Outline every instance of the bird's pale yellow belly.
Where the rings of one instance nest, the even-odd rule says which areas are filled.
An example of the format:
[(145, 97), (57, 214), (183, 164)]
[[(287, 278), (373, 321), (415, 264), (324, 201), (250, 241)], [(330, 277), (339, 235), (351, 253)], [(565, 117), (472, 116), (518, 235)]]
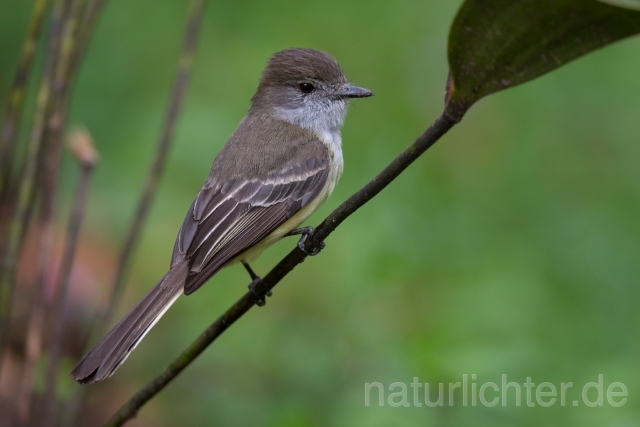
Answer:
[(259, 257), (263, 251), (286, 235), (289, 232), (297, 228), (312, 214), (316, 211), (319, 207), (330, 195), (333, 191), (343, 169), (342, 155), (336, 155), (336, 153), (332, 153), (332, 157), (329, 175), (327, 178), (327, 182), (318, 197), (301, 209), (266, 237), (255, 245), (242, 253), (227, 265), (233, 264), (241, 260), (248, 263)]

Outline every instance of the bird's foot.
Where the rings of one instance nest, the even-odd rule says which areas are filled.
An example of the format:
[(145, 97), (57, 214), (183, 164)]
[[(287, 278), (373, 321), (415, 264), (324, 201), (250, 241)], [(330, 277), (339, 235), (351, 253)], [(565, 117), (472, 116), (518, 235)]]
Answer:
[(251, 293), (255, 296), (256, 300), (256, 304), (260, 307), (264, 306), (266, 305), (266, 301), (265, 296), (271, 297), (273, 292), (269, 291), (264, 295), (260, 295), (255, 288), (258, 283), (259, 283), (261, 279), (260, 277), (256, 277), (248, 286), (249, 289)]
[(304, 245), (309, 235), (311, 235), (314, 231), (313, 227), (307, 226), (309, 227), (304, 227), (293, 230), (286, 234), (286, 236), (302, 235), (299, 240), (297, 245), (300, 250), (308, 256), (314, 256), (320, 253), (320, 252), (325, 246), (325, 242), (320, 242), (319, 246), (311, 252), (307, 251)]
[(256, 304), (261, 307), (266, 305), (266, 301), (265, 296), (272, 296), (272, 292), (268, 291), (265, 295), (261, 295), (256, 291), (255, 286), (259, 283), (261, 279), (251, 268), (248, 263), (242, 261), (243, 265), (251, 277), (252, 281), (248, 286), (251, 293), (255, 296), (256, 300)]

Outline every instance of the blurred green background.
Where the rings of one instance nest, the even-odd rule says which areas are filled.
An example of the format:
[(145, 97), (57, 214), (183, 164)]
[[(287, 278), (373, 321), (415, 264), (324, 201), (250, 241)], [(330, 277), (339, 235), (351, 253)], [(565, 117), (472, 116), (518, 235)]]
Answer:
[[(632, 426), (640, 417), (640, 309), (640, 119), (640, 38), (609, 46), (532, 82), (485, 99), (471, 109), (464, 120), (391, 185), (332, 234), (323, 253), (300, 266), (279, 285), (264, 309), (251, 310), (139, 414), (130, 426), (459, 426)], [(215, 155), (245, 113), (265, 62), (273, 52), (292, 46), (311, 47), (332, 53), (353, 83), (374, 90), (376, 97), (354, 102), (343, 130), (345, 172), (331, 199), (309, 221), (313, 225), (378, 172), (441, 112), (447, 71), (446, 46), (448, 27), (461, 1), (370, 2), (329, 0), (300, 2), (278, 1), (211, 2), (206, 10), (193, 77), (162, 184), (133, 263), (130, 285), (118, 313), (123, 314), (164, 274), (184, 212), (199, 189)], [(186, 14), (187, 1), (110, 1), (105, 9), (73, 93), (70, 124), (83, 124), (92, 132), (102, 158), (92, 186), (83, 240), (108, 264), (92, 283), (75, 283), (75, 294), (100, 297), (111, 284), (113, 265), (149, 166), (172, 82)], [(628, 403), (621, 407), (555, 406), (464, 407), (459, 403), (438, 408), (378, 406), (376, 393), (369, 408), (364, 405), (364, 382), (428, 382), (432, 384), (461, 381), (463, 374), (477, 374), (477, 383), (500, 382), (502, 373), (514, 382), (574, 382), (568, 401), (580, 398), (582, 385), (604, 375), (604, 388), (616, 380), (627, 385)], [(194, 296), (180, 299), (111, 380), (89, 388), (89, 402), (96, 415), (87, 425), (96, 425), (171, 361), (200, 332), (245, 291), (249, 279), (241, 267), (221, 272)], [(0, 1), (0, 106), (6, 102), (32, 1)], [(62, 230), (78, 168), (66, 157), (59, 219)], [(262, 275), (296, 244), (294, 239), (280, 242), (252, 265)], [(65, 379), (70, 392), (77, 386)]]

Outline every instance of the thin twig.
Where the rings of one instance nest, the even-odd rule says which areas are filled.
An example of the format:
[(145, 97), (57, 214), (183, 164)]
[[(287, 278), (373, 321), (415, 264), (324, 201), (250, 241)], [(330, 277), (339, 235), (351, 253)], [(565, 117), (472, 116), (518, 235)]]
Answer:
[[(49, 6), (50, 0), (35, 0), (27, 34), (23, 47), (10, 98), (0, 144), (0, 201), (6, 201), (8, 196), (7, 191), (11, 173), (11, 167), (14, 145), (17, 139), (17, 128), (19, 124), (26, 91), (26, 84), (30, 73), (39, 36), (41, 32), (44, 15)], [(30, 317), (25, 344), (25, 363), (19, 387), (16, 395), (14, 408), (18, 419), (21, 424), (26, 425), (30, 417), (31, 397), (33, 386), (35, 364), (41, 352), (41, 341), (43, 320), (43, 311), (34, 308)], [(52, 236), (52, 216), (43, 211), (40, 231), (42, 236), (38, 252), (37, 270), (45, 262), (44, 258), (51, 246)], [(36, 286), (34, 307), (42, 305), (44, 287)], [(7, 207), (11, 204), (7, 203), (3, 207)], [(40, 283), (39, 277), (35, 280)]]
[(168, 152), (170, 148), (177, 118), (182, 104), (191, 72), (205, 0), (192, 0), (189, 7), (187, 25), (177, 71), (171, 96), (156, 151), (155, 157), (147, 178), (135, 215), (126, 237), (118, 263), (114, 285), (109, 303), (101, 321), (102, 329), (108, 324), (117, 306), (124, 288), (125, 277), (144, 224), (147, 218), (149, 209), (154, 198), (165, 165)]
[[(256, 294), (248, 292), (244, 295), (220, 317), (213, 323), (166, 368), (153, 380), (146, 385), (121, 407), (105, 425), (105, 427), (113, 427), (120, 426), (136, 415), (137, 411), (190, 364), (219, 336), (238, 319), (254, 306), (260, 295), (264, 295), (274, 287), (284, 277), (307, 257), (297, 246), (275, 266), (255, 287)], [(314, 234), (307, 239), (305, 247), (308, 251), (312, 251), (348, 217), (377, 194), (389, 184), (403, 171), (458, 122), (443, 113), (432, 125), (399, 155), (382, 171), (362, 188), (351, 196), (337, 208), (316, 228)]]
[(7, 231), (5, 252), (0, 267), (0, 361), (4, 353), (8, 331), (16, 265), (28, 219), (31, 204), (34, 199), (35, 186), (39, 156), (44, 136), (48, 110), (50, 105), (51, 87), (55, 70), (55, 64), (58, 50), (65, 8), (69, 0), (56, 0), (53, 9), (45, 57), (32, 128), (26, 155), (25, 165), (20, 182), (17, 202)]
[[(73, 61), (77, 56), (81, 43), (78, 38), (82, 24), (81, 20), (84, 13), (85, 0), (72, 0), (65, 18), (61, 40), (61, 45), (56, 63), (56, 68), (52, 85), (52, 107), (47, 121), (46, 148), (52, 151), (62, 151), (64, 127), (68, 111), (70, 95), (70, 90), (75, 73), (77, 63)], [(46, 169), (57, 170), (57, 162)], [(46, 159), (43, 163), (47, 164)]]
[(49, 0), (35, 0), (26, 36), (23, 45), (13, 85), (10, 94), (2, 133), (0, 141), (0, 201), (5, 200), (11, 173), (11, 163), (15, 143), (17, 139), (18, 129), (26, 92), (26, 88), (42, 27), (44, 14), (48, 7)]
[[(72, 61), (77, 55), (79, 43), (78, 39), (86, 0), (71, 0), (63, 25), (60, 48), (52, 88), (51, 112), (47, 121), (46, 136), (44, 151), (47, 155), (42, 161), (47, 179), (44, 187), (45, 193), (42, 202), (54, 205), (63, 143), (63, 135), (69, 106), (70, 92), (77, 62)], [(65, 252), (62, 259), (61, 274), (55, 288), (55, 295), (51, 310), (53, 322), (48, 359), (46, 381), (41, 420), (43, 426), (53, 425), (56, 417), (54, 413), (57, 401), (57, 374), (60, 356), (68, 280), (65, 276), (65, 268), (71, 268), (74, 252)], [(82, 165), (82, 175), (78, 190), (78, 197), (83, 196), (80, 192), (83, 180), (88, 181), (93, 165), (93, 160), (82, 159), (76, 151), (78, 145), (88, 146), (85, 151), (92, 150), (90, 136), (85, 132), (77, 131), (71, 137), (72, 150)], [(74, 231), (70, 222), (70, 234)], [(76, 241), (67, 243), (74, 245)]]
[(84, 215), (84, 211), (91, 175), (97, 159), (91, 138), (86, 131), (76, 131), (70, 137), (70, 148), (81, 167), (81, 174), (69, 219), (69, 223), (65, 247), (62, 257), (56, 292), (52, 318), (54, 322), (49, 353), (49, 362), (46, 381), (45, 406), (44, 416), (42, 418), (45, 426), (53, 425), (56, 418), (54, 414), (57, 398), (56, 389), (60, 356), (62, 346), (68, 291), (79, 233)]
[(42, 186), (42, 196), (39, 208), (39, 216), (36, 228), (38, 236), (37, 254), (35, 260), (36, 277), (35, 281), (33, 301), (30, 308), (28, 325), (26, 333), (24, 366), (19, 388), (15, 398), (17, 415), (23, 425), (28, 425), (36, 416), (37, 411), (33, 411), (31, 406), (35, 399), (34, 383), (36, 366), (41, 354), (45, 314), (47, 275), (49, 268), (55, 233), (55, 225), (56, 185), (59, 167), (61, 166), (59, 149), (47, 155), (45, 161), (40, 161), (45, 164), (45, 169), (39, 178)]

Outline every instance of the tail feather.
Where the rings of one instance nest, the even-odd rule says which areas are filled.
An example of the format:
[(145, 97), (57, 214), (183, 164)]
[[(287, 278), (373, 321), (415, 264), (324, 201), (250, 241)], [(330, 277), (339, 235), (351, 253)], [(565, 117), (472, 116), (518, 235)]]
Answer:
[(183, 292), (189, 269), (187, 259), (175, 264), (171, 269), (132, 310), (77, 364), (70, 374), (71, 378), (81, 383), (92, 383), (104, 380), (113, 374), (152, 327)]

